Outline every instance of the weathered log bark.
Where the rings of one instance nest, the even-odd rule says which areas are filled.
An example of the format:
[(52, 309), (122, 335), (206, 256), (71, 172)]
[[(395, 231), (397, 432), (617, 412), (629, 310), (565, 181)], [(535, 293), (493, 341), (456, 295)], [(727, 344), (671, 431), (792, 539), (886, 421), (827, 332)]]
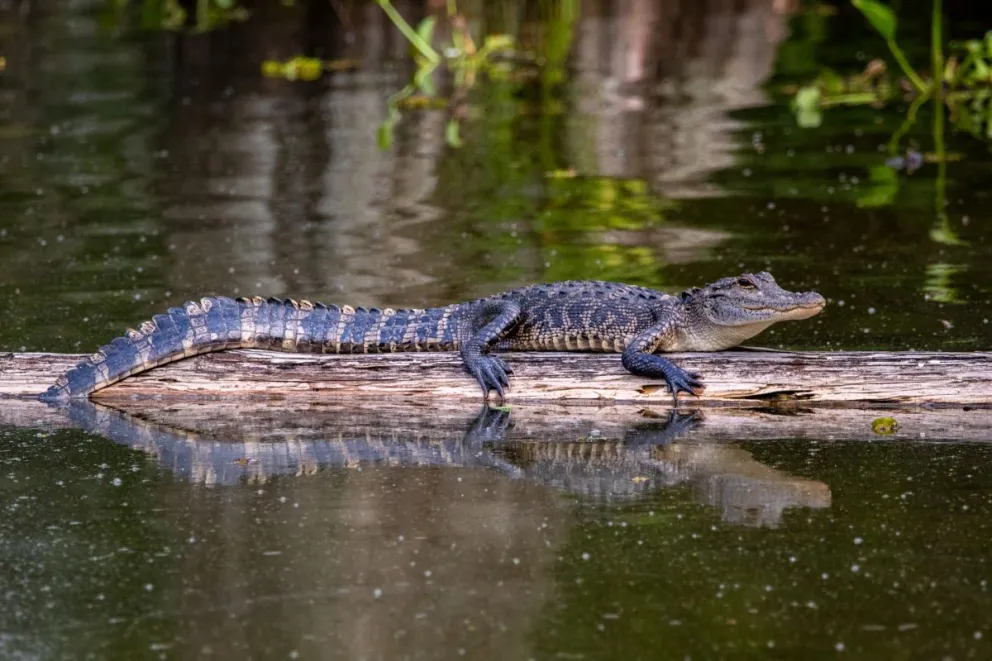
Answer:
[[(682, 368), (701, 373), (707, 389), (702, 397), (685, 401), (692, 406), (736, 404), (758, 406), (774, 401), (801, 402), (803, 406), (954, 405), (992, 407), (992, 353), (864, 352), (797, 353), (755, 351), (733, 351), (673, 355)], [(249, 350), (240, 350), (203, 355), (150, 370), (97, 393), (95, 398), (106, 401), (137, 396), (176, 397), (297, 397), (309, 400), (360, 398), (441, 399), (480, 400), (479, 387), (463, 371), (458, 354), (309, 355)], [(620, 402), (664, 406), (672, 401), (663, 384), (628, 375), (615, 355), (563, 353), (518, 353), (505, 356), (516, 372), (506, 402)], [(31, 353), (0, 355), (0, 396), (31, 396), (41, 392), (83, 356)]]

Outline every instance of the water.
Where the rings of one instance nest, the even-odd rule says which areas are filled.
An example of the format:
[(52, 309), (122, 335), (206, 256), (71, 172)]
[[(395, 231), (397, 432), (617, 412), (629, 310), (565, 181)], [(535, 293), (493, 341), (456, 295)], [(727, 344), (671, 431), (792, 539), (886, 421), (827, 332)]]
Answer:
[[(445, 145), (445, 111), (408, 111), (388, 153), (377, 148), (376, 127), (386, 116), (385, 99), (406, 81), (405, 46), (375, 10), (355, 11), (351, 43), (292, 9), (258, 9), (254, 20), (222, 32), (187, 37), (115, 27), (96, 3), (36, 3), (26, 13), (0, 4), (0, 304), (0, 349), (85, 352), (166, 307), (207, 293), (282, 295), (369, 306), (424, 306), (471, 298), (521, 284), (568, 278), (605, 278), (677, 291), (744, 270), (770, 269), (787, 288), (820, 290), (830, 303), (819, 318), (767, 331), (756, 343), (785, 348), (987, 350), (992, 327), (987, 144), (952, 133), (946, 148), (962, 160), (898, 175), (885, 169), (884, 145), (902, 120), (901, 110), (831, 109), (819, 130), (800, 130), (776, 89), (816, 61), (839, 68), (852, 50), (882, 54), (868, 31), (840, 34), (837, 18), (779, 13), (776, 3), (755, 0), (732, 9), (719, 3), (633, 4), (624, 11), (584, 5), (569, 48), (564, 85), (524, 75), (477, 85), (459, 150)], [(990, 481), (979, 468), (991, 459), (980, 412), (897, 416), (904, 429), (891, 439), (870, 432), (870, 417), (749, 418), (733, 425), (716, 416), (676, 437), (657, 437), (664, 424), (630, 411), (515, 411), (509, 430), (473, 427), (474, 409), (352, 411), (287, 404), (276, 409), (180, 408), (145, 403), (101, 426), (25, 406), (4, 406), (0, 438), (0, 656), (6, 658), (604, 658), (813, 656), (981, 658), (988, 655)], [(261, 78), (260, 61), (308, 50), (362, 65), (308, 84)], [(932, 114), (925, 109), (908, 139), (930, 152)]]

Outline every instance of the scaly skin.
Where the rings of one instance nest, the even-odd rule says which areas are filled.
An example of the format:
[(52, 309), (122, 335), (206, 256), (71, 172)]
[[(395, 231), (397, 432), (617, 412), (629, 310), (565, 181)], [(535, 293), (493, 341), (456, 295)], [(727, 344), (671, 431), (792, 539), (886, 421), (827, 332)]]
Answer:
[(40, 397), (45, 401), (58, 402), (85, 397), (128, 376), (190, 356), (232, 348), (257, 348), (309, 353), (377, 353), (411, 351), (460, 351), (466, 368), (482, 387), (484, 398), (495, 389), (502, 400), (512, 370), (494, 351), (586, 351), (622, 353), (622, 366), (635, 375), (666, 381), (676, 401), (679, 391), (697, 395), (703, 386), (697, 375), (686, 372), (657, 353), (681, 351), (718, 351), (736, 346), (777, 322), (812, 317), (825, 306), (824, 298), (815, 292), (795, 293), (781, 289), (768, 272), (728, 278), (675, 296), (636, 286), (598, 281), (573, 281), (529, 286), (465, 303), (427, 309), (368, 309), (280, 299), (207, 297), (159, 315), (113, 341), (66, 373)]

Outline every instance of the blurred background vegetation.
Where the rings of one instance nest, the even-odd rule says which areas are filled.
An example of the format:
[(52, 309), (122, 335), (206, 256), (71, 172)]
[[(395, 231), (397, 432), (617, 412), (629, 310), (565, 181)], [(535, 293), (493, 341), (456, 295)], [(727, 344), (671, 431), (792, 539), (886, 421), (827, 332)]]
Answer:
[[(977, 346), (988, 331), (974, 311), (987, 297), (986, 188), (990, 154), (988, 76), (992, 7), (961, 0), (871, 2), (788, 0), (430, 0), (87, 0), (71, 7), (49, 0), (7, 0), (0, 10), (4, 111), (0, 195), (11, 258), (0, 266), (0, 299), (17, 312), (0, 337), (10, 347), (72, 348), (194, 291), (299, 292), (327, 300), (354, 299), (369, 305), (432, 304), (540, 280), (599, 277), (677, 290), (725, 275), (728, 268), (770, 268), (795, 286), (831, 281), (837, 301), (861, 297), (890, 301), (884, 318), (869, 315), (869, 305), (823, 316), (810, 336), (788, 328), (772, 335), (785, 346), (820, 345), (820, 328), (843, 346)], [(96, 324), (83, 329), (65, 320), (96, 307)], [(47, 249), (40, 263), (26, 248), (41, 239)]]

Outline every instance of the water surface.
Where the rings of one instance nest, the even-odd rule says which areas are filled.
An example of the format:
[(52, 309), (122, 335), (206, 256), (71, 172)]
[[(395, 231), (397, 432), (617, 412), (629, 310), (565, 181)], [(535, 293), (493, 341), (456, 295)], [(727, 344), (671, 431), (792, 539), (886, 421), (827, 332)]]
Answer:
[[(0, 7), (0, 259), (0, 350), (86, 352), (162, 309), (205, 294), (288, 296), (367, 306), (425, 306), (480, 296), (521, 284), (569, 278), (611, 279), (676, 291), (745, 270), (770, 269), (785, 287), (820, 290), (830, 302), (819, 318), (767, 331), (755, 344), (803, 349), (988, 350), (992, 304), (988, 145), (952, 132), (946, 148), (961, 159), (908, 174), (885, 169), (885, 146), (905, 110), (836, 109), (817, 130), (799, 130), (778, 87), (848, 58), (853, 44), (870, 57), (881, 54), (870, 33), (851, 28), (849, 17), (783, 12), (784, 2), (584, 3), (565, 46), (561, 81), (525, 75), (481, 82), (473, 91), (460, 149), (445, 144), (445, 110), (406, 112), (390, 151), (379, 150), (375, 135), (390, 96), (410, 75), (404, 44), (373, 6), (352, 16), (352, 39), (297, 7), (258, 9), (254, 20), (208, 35), (170, 35), (109, 22), (98, 4), (37, 2), (24, 12)], [(0, 656), (7, 658), (695, 658), (734, 657), (979, 658), (989, 657), (990, 480), (982, 469), (991, 459), (980, 410), (926, 420), (895, 411), (904, 427), (892, 438), (872, 433), (870, 416), (810, 434), (803, 417), (731, 427), (712, 421), (673, 438), (656, 435), (664, 420), (554, 413), (530, 418), (517, 410), (510, 431), (473, 428), (476, 411), (296, 410), (270, 415), (149, 406), (102, 424), (5, 406), (0, 433)], [(362, 63), (309, 84), (261, 77), (260, 61), (304, 52)], [(925, 109), (907, 140), (930, 152), (932, 116)], [(520, 12), (521, 33), (541, 47), (534, 16)], [(927, 36), (910, 17), (906, 33)]]

